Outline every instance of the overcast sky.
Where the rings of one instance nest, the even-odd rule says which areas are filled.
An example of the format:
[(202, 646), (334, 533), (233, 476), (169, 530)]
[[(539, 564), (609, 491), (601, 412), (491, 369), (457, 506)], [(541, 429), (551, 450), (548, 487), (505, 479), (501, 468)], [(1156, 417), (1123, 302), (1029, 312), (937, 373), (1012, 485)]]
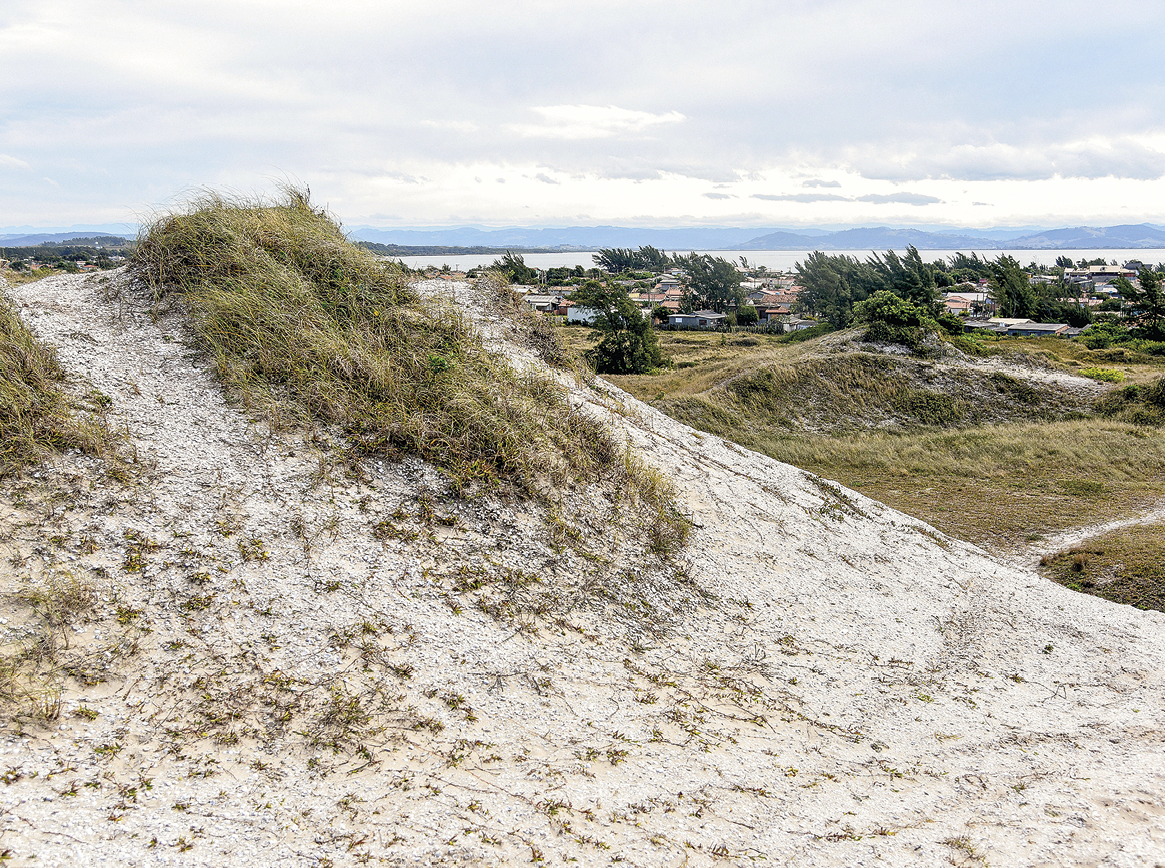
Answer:
[(1015, 0), (765, 0), (761, 2), (538, 2), (219, 0), (35, 0), (0, 4), (0, 226), (128, 222), (199, 185), (262, 193), (283, 177), (304, 183), (349, 226), (524, 225), (868, 225), (967, 226), (1165, 223), (1165, 4), (1158, 0), (1019, 2)]

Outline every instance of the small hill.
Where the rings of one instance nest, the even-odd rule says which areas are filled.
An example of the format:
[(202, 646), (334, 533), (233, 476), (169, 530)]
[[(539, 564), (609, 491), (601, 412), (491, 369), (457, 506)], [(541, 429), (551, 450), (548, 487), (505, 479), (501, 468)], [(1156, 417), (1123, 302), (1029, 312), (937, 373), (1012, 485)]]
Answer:
[(1105, 227), (1080, 227), (1051, 230), (1031, 235), (1022, 236), (1009, 242), (1009, 246), (1021, 249), (1095, 249), (1118, 248), (1165, 248), (1165, 232), (1146, 224)]
[(1062, 372), (1039, 357), (1021, 354), (982, 356), (968, 355), (951, 344), (933, 341), (933, 354), (921, 359), (901, 347), (865, 343), (862, 329), (855, 329), (818, 338), (767, 362), (757, 356), (744, 356), (690, 387), (664, 385), (664, 395), (654, 403), (671, 415), (690, 421), (705, 413), (724, 413), (736, 417), (731, 424), (743, 431), (759, 424), (779, 429), (825, 433), (860, 430), (907, 431), (933, 427), (956, 428), (1007, 422), (1072, 418), (1087, 412), (1107, 388), (1096, 381)]
[[(626, 862), (630, 864), (1009, 864), (1152, 863), (1165, 836), (1156, 801), (1165, 784), (1158, 720), (1165, 714), (1165, 616), (1084, 597), (996, 559), (856, 492), (688, 427), (607, 384), (547, 363), (554, 347), (495, 286), (438, 281), (410, 284), (371, 272), (309, 214), (261, 213), (217, 223), (210, 241), (189, 213), (156, 228), (171, 254), (134, 273), (52, 277), (8, 292), (23, 323), (58, 356), (68, 394), (102, 394), (111, 428), (121, 430), (130, 474), (109, 479), (104, 458), (70, 449), (0, 485), (4, 730), (4, 850), (12, 864), (452, 865)], [(377, 339), (415, 349), (401, 360), (425, 404), (401, 390), (366, 418), (324, 400), (342, 387), (362, 402)], [(524, 463), (475, 477), (460, 431), (504, 396), (516, 401), (482, 423)], [(299, 367), (287, 366), (276, 345), (223, 342), (240, 318), (312, 350)], [(499, 395), (441, 404), (477, 383), (471, 372), (451, 391), (439, 384), (464, 358), (486, 366)], [(587, 440), (596, 464), (575, 464), (540, 451), (562, 423)], [(673, 520), (669, 503), (691, 524), (688, 538), (640, 532)], [(506, 424), (527, 424), (530, 406), (542, 408), (530, 442), (508, 439)], [(218, 273), (205, 279), (173, 272), (179, 254)], [(296, 292), (302, 317), (274, 304)], [(444, 351), (420, 341), (455, 335)]]

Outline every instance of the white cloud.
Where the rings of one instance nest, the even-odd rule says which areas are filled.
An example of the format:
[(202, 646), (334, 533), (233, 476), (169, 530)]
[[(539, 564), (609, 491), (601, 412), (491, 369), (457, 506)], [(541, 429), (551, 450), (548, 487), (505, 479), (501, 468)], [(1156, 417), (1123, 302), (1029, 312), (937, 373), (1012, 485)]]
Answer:
[(23, 169), (27, 170), (31, 168), (30, 164), (24, 161), (6, 154), (0, 153), (0, 166)]
[(420, 121), (420, 126), (441, 130), (448, 130), (461, 133), (470, 133), (478, 131), (480, 127), (475, 123), (470, 121), (446, 120), (435, 120), (428, 119)]
[(917, 206), (942, 203), (942, 200), (936, 197), (913, 193), (906, 193), (878, 194), (868, 194), (856, 197), (853, 201), (880, 204), (905, 204)]
[(853, 201), (851, 198), (835, 194), (821, 193), (798, 193), (794, 194), (752, 194), (751, 198), (769, 201), (812, 203), (827, 201)]
[(612, 106), (574, 105), (535, 106), (531, 110), (542, 116), (542, 122), (535, 124), (513, 124), (508, 127), (523, 137), (531, 137), (574, 140), (641, 134), (653, 126), (683, 122), (686, 116), (676, 111), (659, 114), (625, 109)]
[(983, 144), (956, 143), (944, 146), (940, 143), (928, 143), (915, 149), (890, 147), (864, 149), (849, 156), (849, 163), (866, 178), (896, 181), (942, 178), (974, 180), (1030, 180), (1055, 178), (1098, 178), (1107, 177), (1153, 180), (1165, 177), (1165, 152), (1132, 137), (1094, 137), (1083, 140), (1047, 141), (1016, 144), (995, 141)]

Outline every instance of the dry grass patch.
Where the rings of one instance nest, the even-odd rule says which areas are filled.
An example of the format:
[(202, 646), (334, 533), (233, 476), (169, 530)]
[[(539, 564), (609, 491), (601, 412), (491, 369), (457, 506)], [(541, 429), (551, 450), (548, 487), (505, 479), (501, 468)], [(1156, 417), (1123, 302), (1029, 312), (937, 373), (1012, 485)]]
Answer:
[(1046, 575), (1071, 589), (1095, 595), (1111, 601), (1147, 609), (1165, 610), (1165, 523), (1135, 526), (1095, 538), (1065, 551), (1042, 558), (1041, 564)]
[[(664, 352), (695, 363), (659, 377), (611, 377), (615, 383), (685, 423), (854, 488), (955, 536), (988, 546), (1017, 546), (1041, 534), (1134, 514), (1165, 494), (1165, 442), (1148, 423), (1157, 421), (1157, 383), (1148, 377), (1161, 366), (1143, 365), (1131, 376), (1143, 382), (1109, 394), (1097, 409), (1111, 413), (1112, 419), (1081, 418), (1091, 409), (1077, 396), (1039, 382), (999, 372), (940, 372), (928, 362), (856, 352), (830, 354), (829, 347), (844, 334), (793, 346), (759, 335), (756, 345), (739, 344), (740, 335), (662, 332)], [(1045, 339), (984, 341), (984, 354), (1006, 356), (1024, 366), (1065, 369), (1099, 362), (1101, 353), (1071, 341)]]
[(564, 487), (602, 482), (647, 505), (645, 527), (663, 524), (674, 543), (681, 544), (688, 528), (666, 489), (626, 453), (604, 425), (569, 404), (561, 387), (547, 377), (518, 374), (506, 360), (487, 351), (469, 321), (447, 300), (419, 297), (398, 268), (347, 242), (337, 224), (302, 192), (290, 190), (277, 202), (230, 200), (210, 192), (147, 225), (131, 262), (131, 269), (161, 299), (177, 295), (187, 304), (195, 327), (227, 391), (278, 429), (337, 430), (344, 435), (352, 455), (421, 456), (443, 470), (458, 493), (466, 494), (503, 485), (530, 495), (550, 497)]
[(64, 388), (65, 375), (52, 349), (35, 339), (20, 319), (15, 308), (0, 289), (0, 478), (19, 471), (42, 460), (54, 451), (73, 448), (94, 455), (109, 455), (116, 439), (93, 409), (80, 407), (71, 401)]

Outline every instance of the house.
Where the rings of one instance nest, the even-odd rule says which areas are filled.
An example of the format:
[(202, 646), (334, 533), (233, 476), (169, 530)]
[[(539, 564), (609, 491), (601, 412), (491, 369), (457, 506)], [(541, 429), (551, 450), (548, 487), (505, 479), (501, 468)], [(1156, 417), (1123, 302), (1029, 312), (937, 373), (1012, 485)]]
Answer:
[(597, 317), (599, 313), (596, 309), (587, 307), (582, 307), (573, 303), (567, 302), (566, 314), (567, 322), (570, 323), (592, 324)]
[(1038, 337), (1065, 335), (1069, 328), (1068, 324), (1059, 324), (1037, 323), (1028, 321), (1010, 326), (1006, 329), (1006, 334), (1013, 336)]
[(943, 302), (945, 311), (956, 314), (965, 313), (969, 314), (976, 313), (994, 308), (994, 303), (987, 293), (972, 291), (948, 293), (944, 295)]
[(546, 313), (554, 312), (560, 305), (563, 300), (563, 296), (547, 295), (531, 293), (523, 297), (524, 302), (535, 311)]
[(1006, 330), (1005, 326), (987, 319), (968, 319), (963, 322), (963, 327), (966, 332), (981, 331), (989, 331), (1002, 333)]
[(691, 313), (675, 313), (669, 315), (669, 325), (703, 328), (714, 328), (723, 323), (726, 318), (725, 314), (705, 310)]

